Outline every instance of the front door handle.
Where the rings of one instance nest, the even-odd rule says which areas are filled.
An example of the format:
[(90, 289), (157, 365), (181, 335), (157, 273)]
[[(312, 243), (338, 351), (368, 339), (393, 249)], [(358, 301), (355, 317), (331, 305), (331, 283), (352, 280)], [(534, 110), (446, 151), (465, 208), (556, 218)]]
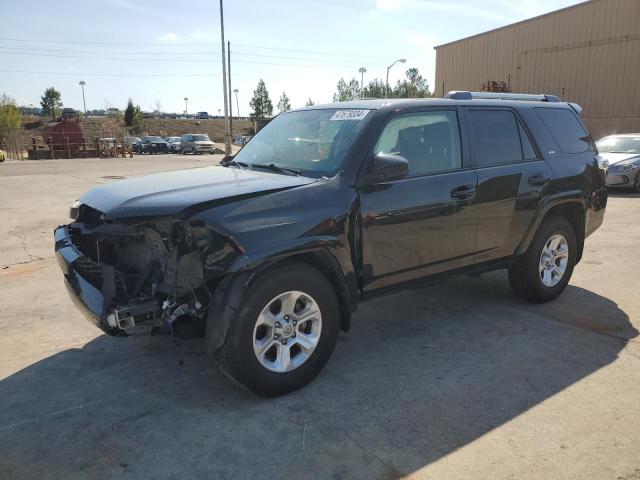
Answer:
[(550, 181), (550, 177), (548, 175), (544, 174), (534, 174), (528, 178), (528, 184), (532, 186), (540, 186), (544, 185)]
[(476, 195), (476, 186), (471, 184), (467, 185), (462, 185), (455, 188), (451, 190), (451, 197), (455, 199), (462, 200), (466, 200), (474, 198)]

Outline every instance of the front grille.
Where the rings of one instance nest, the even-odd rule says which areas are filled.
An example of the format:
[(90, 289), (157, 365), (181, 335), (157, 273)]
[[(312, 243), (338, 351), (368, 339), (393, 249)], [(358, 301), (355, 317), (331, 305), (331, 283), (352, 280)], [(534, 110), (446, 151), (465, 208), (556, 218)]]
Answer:
[[(97, 289), (102, 290), (103, 284), (103, 274), (102, 265), (85, 256), (81, 256), (73, 264), (74, 269), (88, 282)], [(126, 286), (123, 275), (115, 269), (114, 274), (115, 292), (116, 300), (126, 300), (128, 296)]]

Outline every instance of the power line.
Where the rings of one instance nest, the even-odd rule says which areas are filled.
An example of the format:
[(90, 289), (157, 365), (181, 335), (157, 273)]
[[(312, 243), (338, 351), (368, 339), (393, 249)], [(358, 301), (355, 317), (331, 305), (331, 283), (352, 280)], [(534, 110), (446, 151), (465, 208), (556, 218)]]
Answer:
[[(0, 55), (11, 55), (66, 58), (78, 59), (124, 61), (146, 62), (159, 63), (211, 63), (218, 60), (214, 58), (208, 59), (184, 59), (148, 58), (98, 57), (41, 53), (19, 52), (6, 52), (0, 51)], [(244, 60), (235, 60), (235, 63), (248, 64), (282, 66), (309, 67), (337, 66), (342, 67), (357, 67), (356, 63), (348, 64), (344, 64), (327, 62), (314, 64), (294, 63), (267, 62)]]
[[(70, 44), (73, 45), (95, 45), (118, 46), (142, 46), (163, 47), (200, 46), (218, 46), (221, 44), (212, 42), (202, 43), (175, 44), (171, 43), (138, 43), (132, 42), (128, 43), (122, 42), (101, 42), (79, 41), (43, 40), (13, 38), (7, 37), (0, 37), (0, 41), (9, 41), (35, 43)], [(252, 48), (279, 51), (284, 51), (309, 54), (363, 58), (375, 58), (385, 60), (389, 58), (388, 56), (372, 55), (364, 55), (356, 53), (316, 51), (283, 48), (237, 43), (233, 44), (237, 46)]]
[[(37, 71), (15, 70), (0, 70), (0, 73), (18, 73), (33, 74), (56, 75), (81, 76), (93, 76), (116, 77), (220, 77), (220, 74), (171, 74), (173, 73), (165, 74), (139, 74), (117, 73), (98, 73), (76, 72), (53, 72)], [(254, 77), (244, 76), (248, 78), (252, 78)]]
[[(157, 54), (160, 52), (145, 52), (141, 51), (133, 52), (113, 52), (86, 50), (46, 49), (48, 48), (34, 48), (12, 47), (0, 46), (0, 49), (7, 50), (11, 50), (17, 54), (25, 51), (30, 52), (51, 52), (74, 53), (79, 53), (117, 55), (144, 54)], [(241, 52), (234, 52), (233, 56), (264, 58), (271, 58), (289, 60), (298, 60), (310, 62), (327, 62), (329, 59), (322, 59), (276, 55), (260, 54)], [(217, 61), (220, 58), (218, 52), (210, 51), (191, 52), (185, 51), (175, 52), (171, 52), (172, 55), (203, 55), (214, 56)], [(340, 63), (352, 65), (354, 64), (352, 60), (345, 60), (337, 59), (329, 61), (332, 63)], [(387, 65), (381, 62), (377, 63), (367, 62), (368, 65)], [(173, 59), (170, 61), (185, 61), (180, 59)], [(77, 58), (73, 56), (68, 56), (68, 58)], [(87, 58), (85, 57), (76, 57), (79, 58)]]
[(390, 56), (376, 56), (356, 54), (345, 54), (333, 52), (325, 52), (291, 49), (272, 47), (268, 47), (256, 45), (253, 45), (237, 43), (235, 45), (239, 46), (269, 50), (287, 51), (291, 52), (300, 53), (314, 54), (318, 55), (351, 56), (361, 58), (369, 58), (388, 59)]

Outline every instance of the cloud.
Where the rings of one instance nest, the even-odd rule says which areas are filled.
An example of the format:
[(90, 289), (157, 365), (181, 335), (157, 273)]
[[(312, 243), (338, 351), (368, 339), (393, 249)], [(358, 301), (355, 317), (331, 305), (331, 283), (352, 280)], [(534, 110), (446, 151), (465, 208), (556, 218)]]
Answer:
[(178, 40), (180, 38), (176, 34), (172, 32), (169, 32), (164, 35), (158, 38), (158, 40), (165, 41), (173, 42)]

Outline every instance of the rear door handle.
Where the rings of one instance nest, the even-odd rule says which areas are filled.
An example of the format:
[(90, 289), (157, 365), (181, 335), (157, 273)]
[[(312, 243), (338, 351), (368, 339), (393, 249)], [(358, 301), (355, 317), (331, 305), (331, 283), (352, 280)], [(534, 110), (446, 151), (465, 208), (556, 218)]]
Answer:
[(471, 184), (467, 185), (462, 185), (452, 189), (451, 193), (451, 197), (455, 199), (462, 200), (473, 199), (476, 195), (476, 186)]
[(530, 176), (528, 179), (528, 184), (534, 186), (541, 186), (549, 182), (550, 181), (550, 177), (548, 175), (544, 174), (537, 174)]

